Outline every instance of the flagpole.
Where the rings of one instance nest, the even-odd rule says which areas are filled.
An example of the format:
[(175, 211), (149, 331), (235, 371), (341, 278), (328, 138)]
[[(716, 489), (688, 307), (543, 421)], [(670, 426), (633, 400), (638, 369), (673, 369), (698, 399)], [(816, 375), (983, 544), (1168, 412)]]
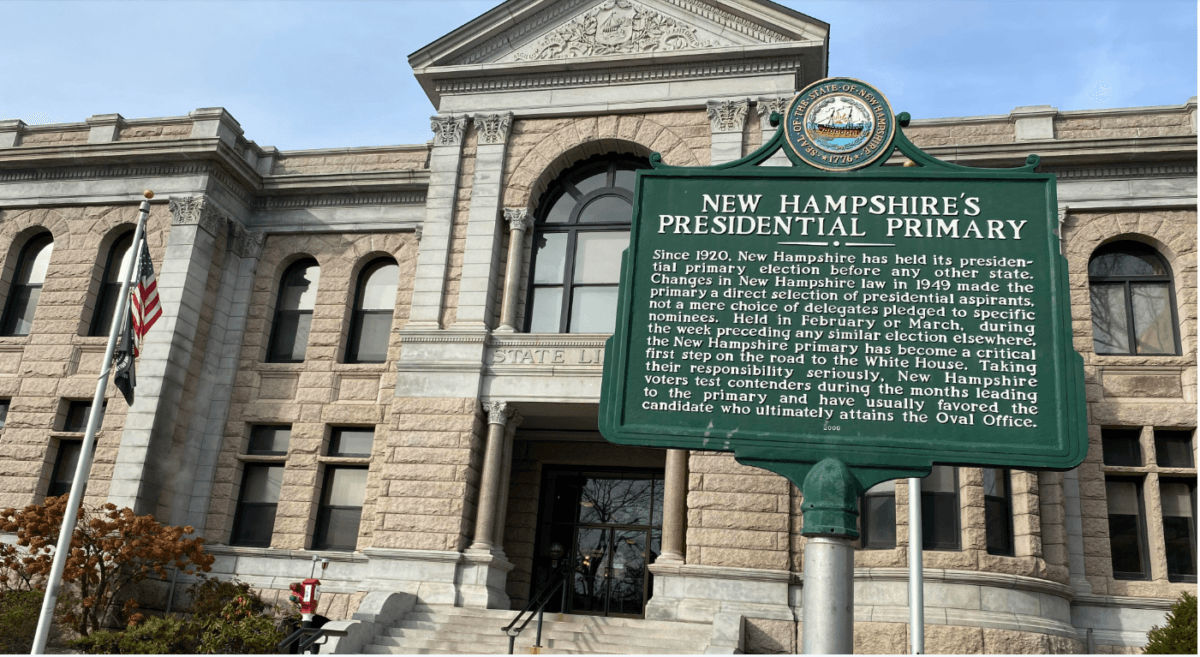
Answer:
[(65, 567), (82, 497), (83, 489), (88, 479), (93, 459), (93, 445), (102, 413), (102, 408), (120, 327), (128, 310), (129, 292), (133, 275), (142, 252), (141, 246), (153, 191), (145, 190), (139, 209), (139, 214), (131, 248), (133, 255), (122, 275), (122, 284), (95, 393), (83, 441), (54, 555), (32, 648), (31, 655), (44, 654)]

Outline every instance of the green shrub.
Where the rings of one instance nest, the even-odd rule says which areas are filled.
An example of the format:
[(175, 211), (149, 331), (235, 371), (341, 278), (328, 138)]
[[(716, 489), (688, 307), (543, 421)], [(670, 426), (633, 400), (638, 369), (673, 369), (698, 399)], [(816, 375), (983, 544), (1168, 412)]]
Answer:
[(43, 591), (35, 590), (12, 590), (0, 592), (0, 653), (30, 653), (42, 605)]
[(1163, 627), (1155, 626), (1148, 632), (1148, 643), (1144, 649), (1144, 654), (1182, 654), (1195, 655), (1197, 651), (1197, 597), (1185, 592), (1180, 600), (1173, 604), (1166, 618), (1166, 623)]
[[(249, 598), (239, 596), (225, 606), (217, 616), (202, 622), (202, 630), (199, 652), (207, 654), (272, 654), (276, 652), (276, 646), (285, 637), (272, 617), (255, 610), (255, 602)], [(261, 598), (257, 602), (261, 604)]]
[(220, 616), (226, 606), (238, 598), (245, 600), (254, 614), (270, 613), (273, 606), (263, 600), (260, 594), (247, 584), (236, 579), (224, 580), (203, 576), (187, 590), (193, 602), (188, 610), (197, 621), (204, 622)]
[(194, 654), (197, 641), (194, 629), (189, 622), (175, 617), (151, 617), (143, 622), (120, 631), (101, 630), (71, 642), (72, 647), (90, 654)]

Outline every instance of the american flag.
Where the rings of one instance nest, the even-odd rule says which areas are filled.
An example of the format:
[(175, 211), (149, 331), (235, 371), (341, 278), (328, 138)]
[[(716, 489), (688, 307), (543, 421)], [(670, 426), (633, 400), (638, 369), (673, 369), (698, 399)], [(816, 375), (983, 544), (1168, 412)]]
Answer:
[(136, 288), (131, 290), (131, 317), (135, 343), (132, 348), (134, 356), (139, 355), (143, 344), (145, 335), (162, 314), (156, 282), (149, 250), (145, 239), (143, 239), (141, 253), (138, 262), (139, 269), (134, 284)]

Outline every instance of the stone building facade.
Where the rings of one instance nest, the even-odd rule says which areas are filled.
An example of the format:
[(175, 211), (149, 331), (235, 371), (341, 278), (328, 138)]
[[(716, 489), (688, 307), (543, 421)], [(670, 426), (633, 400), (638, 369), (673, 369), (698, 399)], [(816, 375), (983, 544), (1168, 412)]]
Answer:
[[(437, 110), (428, 144), (291, 151), (256, 145), (222, 107), (154, 120), (99, 114), (82, 123), (39, 125), (0, 120), (0, 409), (0, 507), (27, 505), (63, 489), (107, 339), (95, 324), (144, 188), (155, 191), (147, 232), (164, 310), (138, 362), (136, 401), (129, 408), (111, 388), (85, 501), (114, 503), (197, 529), (218, 556), (217, 569), (280, 595), (289, 582), (308, 576), (314, 554), (332, 561), (323, 578), (331, 618), (349, 617), (368, 593), (402, 591), (424, 605), (519, 609), (548, 574), (549, 546), (595, 539), (635, 546), (623, 568), (625, 593), (576, 595), (570, 611), (707, 623), (747, 652), (795, 652), (801, 644), (802, 539), (800, 492), (781, 476), (737, 464), (730, 454), (617, 447), (595, 432), (610, 279), (562, 279), (549, 251), (570, 244), (572, 261), (613, 252), (581, 250), (621, 231), (588, 232), (556, 214), (559, 202), (619, 204), (625, 175), (658, 152), (667, 164), (693, 166), (735, 160), (774, 135), (768, 118), (800, 88), (827, 75), (829, 24), (761, 0), (510, 0), (410, 56), (416, 77)], [(1196, 259), (1196, 99), (1175, 106), (1060, 112), (1050, 106), (1020, 107), (1005, 115), (913, 120), (904, 133), (934, 157), (974, 167), (1018, 167), (1034, 151), (1057, 177), (1061, 236), (1070, 267), (1075, 348), (1085, 361), (1090, 449), (1084, 464), (1069, 472), (992, 472), (964, 466), (948, 477), (957, 547), (925, 551), (928, 652), (1135, 652), (1181, 592), (1195, 591)], [(907, 485), (888, 490), (894, 536), (856, 552), (856, 652), (907, 651)], [(563, 520), (557, 498), (587, 504), (598, 488), (638, 495), (651, 518)], [(1124, 320), (1094, 317), (1098, 290), (1124, 287), (1148, 294)], [(1131, 258), (1154, 270), (1128, 280), (1096, 275), (1100, 257)], [(999, 498), (1010, 521), (1005, 549), (992, 549), (987, 506)], [(1155, 339), (1114, 335), (1147, 313), (1166, 318)]]

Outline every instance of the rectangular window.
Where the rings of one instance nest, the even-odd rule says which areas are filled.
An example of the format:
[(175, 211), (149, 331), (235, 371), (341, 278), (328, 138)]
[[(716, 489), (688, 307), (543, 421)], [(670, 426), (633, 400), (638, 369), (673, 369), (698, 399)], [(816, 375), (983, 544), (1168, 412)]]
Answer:
[(983, 468), (986, 534), (986, 547), (989, 554), (1004, 556), (1014, 556), (1013, 523), (1011, 495), (1011, 477), (1008, 469)]
[(46, 497), (55, 497), (68, 494), (71, 488), (81, 452), (82, 441), (74, 440), (61, 440), (59, 446)]
[(1160, 480), (1160, 489), (1163, 517), (1164, 539), (1166, 550), (1168, 580), (1174, 582), (1197, 582), (1197, 577), (1196, 492), (1196, 483), (1194, 479), (1189, 480), (1164, 478)]
[(356, 548), (358, 532), (364, 498), (368, 471), (366, 467), (331, 467), (327, 469), (319, 507), (313, 548), (323, 550), (341, 550), (352, 551)]
[(331, 431), (330, 445), (328, 455), (339, 457), (368, 457), (372, 454), (374, 428), (348, 427), (333, 427)]
[(4, 428), (11, 403), (11, 399), (0, 399), (0, 429)]
[(266, 547), (270, 546), (275, 518), (284, 471), (284, 465), (268, 465), (246, 464), (231, 539), (231, 545)]
[(927, 550), (960, 550), (960, 518), (957, 473), (957, 468), (950, 466), (934, 466), (930, 475), (922, 479), (921, 488), (923, 548)]
[(1102, 436), (1103, 464), (1109, 466), (1140, 467), (1143, 463), (1140, 446), (1141, 428), (1105, 428), (1101, 429)]
[[(62, 431), (67, 432), (85, 433), (87, 425), (90, 416), (92, 404), (91, 400), (85, 401), (78, 400), (69, 402), (64, 420)], [(106, 407), (107, 401), (102, 404), (98, 426), (102, 426), (103, 422), (103, 417)]]
[(252, 427), (247, 452), (251, 455), (287, 455), (291, 429), (291, 425), (262, 425)]
[(862, 549), (894, 549), (896, 545), (895, 481), (886, 481), (871, 487), (864, 496), (860, 505), (861, 509), (860, 529)]
[(1145, 538), (1144, 505), (1142, 498), (1142, 484), (1141, 479), (1107, 478), (1106, 489), (1113, 577), (1117, 579), (1148, 579)]
[(1155, 429), (1154, 433), (1156, 457), (1156, 462), (1159, 467), (1184, 468), (1195, 468), (1192, 444), (1193, 430), (1165, 430)]

